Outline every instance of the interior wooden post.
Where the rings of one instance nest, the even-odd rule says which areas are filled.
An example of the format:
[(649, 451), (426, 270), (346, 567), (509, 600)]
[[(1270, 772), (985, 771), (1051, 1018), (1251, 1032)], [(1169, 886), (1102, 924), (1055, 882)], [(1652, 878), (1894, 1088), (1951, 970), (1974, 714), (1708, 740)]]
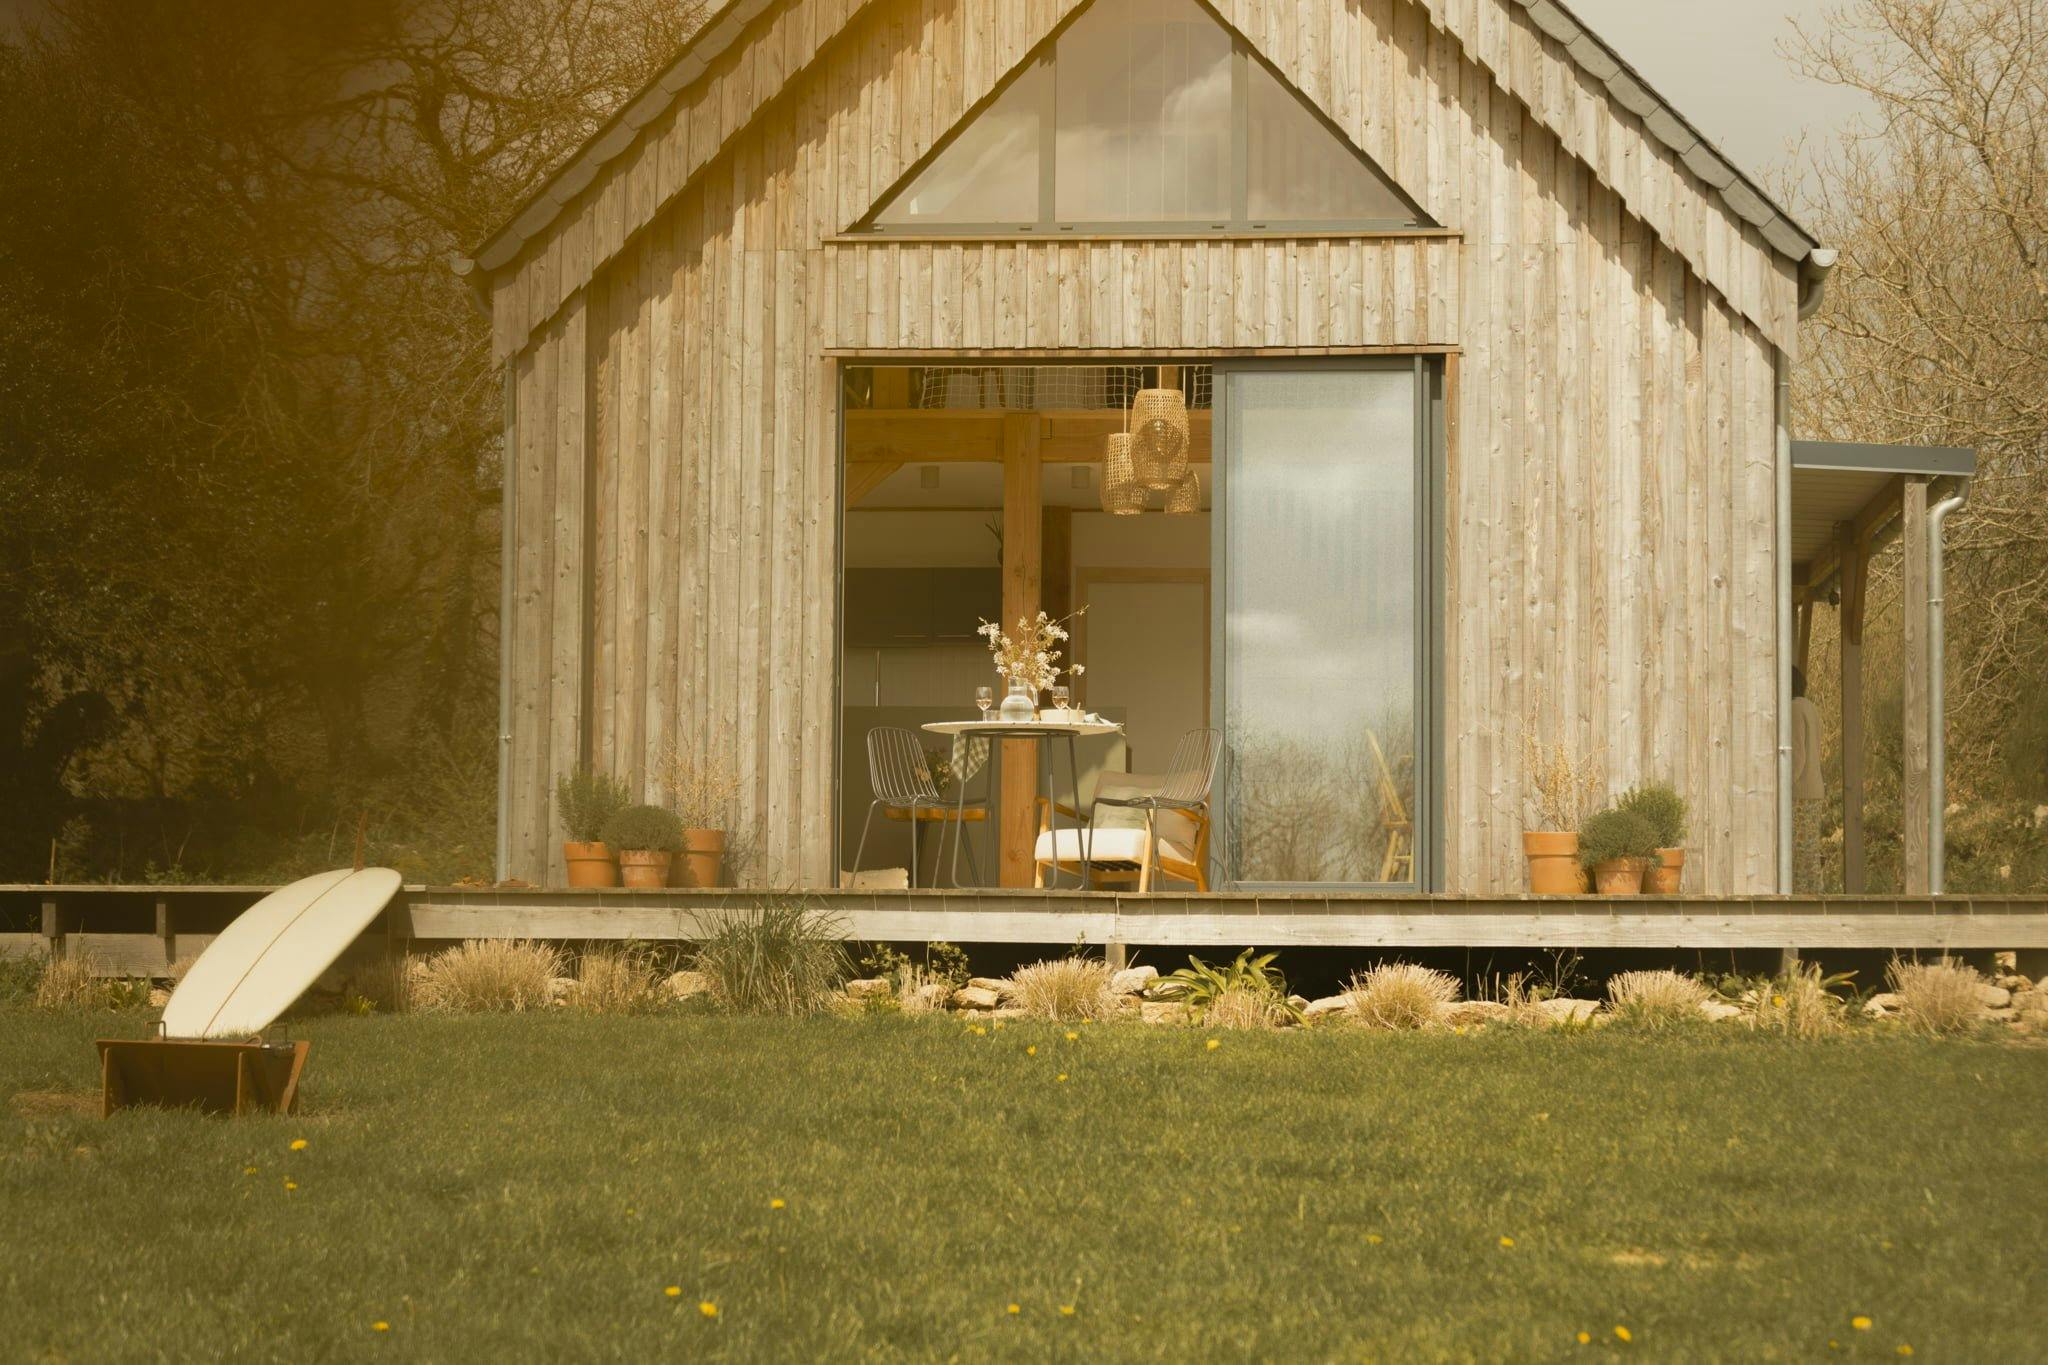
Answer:
[[(1043, 608), (1054, 619), (1064, 618), (1073, 611), (1072, 590), (1072, 508), (1065, 506), (1046, 506), (1042, 514), (1042, 548), (1041, 593)], [(1069, 657), (1060, 662), (1070, 665), (1073, 661), (1069, 641)]]
[(1841, 588), (1838, 615), (1841, 650), (1841, 684), (1840, 688), (1843, 800), (1843, 884), (1846, 892), (1859, 895), (1867, 889), (1867, 862), (1864, 819), (1865, 803), (1863, 674), (1862, 662), (1868, 545), (1852, 533), (1846, 536), (1841, 555)]
[(1929, 759), (1929, 679), (1928, 624), (1929, 590), (1927, 567), (1928, 478), (1910, 477), (1904, 486), (1901, 531), (1903, 555), (1902, 620), (1903, 734), (1902, 820), (1903, 830), (1903, 891), (1909, 895), (1928, 895), (1930, 880), (1929, 820), (1931, 795)]
[(1810, 659), (1814, 604), (1810, 591), (1801, 588), (1796, 598), (1795, 663), (1802, 673), (1807, 675), (1810, 683)]
[[(1019, 619), (1032, 617), (1040, 609), (1042, 586), (1043, 518), (1039, 422), (1035, 413), (1008, 415), (1004, 421), (1003, 628), (1014, 635)], [(1032, 849), (1037, 821), (1035, 802), (1038, 793), (1037, 744), (1011, 740), (1002, 745), (1001, 818), (999, 832), (999, 883), (1005, 887), (1030, 887), (1033, 883)]]

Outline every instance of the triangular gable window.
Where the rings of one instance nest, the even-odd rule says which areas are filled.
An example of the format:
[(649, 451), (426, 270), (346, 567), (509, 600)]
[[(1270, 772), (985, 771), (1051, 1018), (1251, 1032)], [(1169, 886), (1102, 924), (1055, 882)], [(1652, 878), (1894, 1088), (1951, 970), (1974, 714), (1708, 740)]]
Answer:
[(951, 134), (861, 226), (876, 232), (1076, 231), (1088, 228), (1253, 231), (1317, 227), (1393, 228), (1429, 225), (1426, 215), (1197, 0), (1114, 0), (1086, 7), (1028, 60), (981, 110)]

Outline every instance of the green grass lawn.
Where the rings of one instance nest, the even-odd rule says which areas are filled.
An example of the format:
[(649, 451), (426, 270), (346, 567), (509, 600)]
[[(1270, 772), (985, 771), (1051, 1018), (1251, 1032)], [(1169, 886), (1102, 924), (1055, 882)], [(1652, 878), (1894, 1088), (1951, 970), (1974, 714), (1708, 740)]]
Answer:
[(1544, 1359), (1631, 1352), (1656, 1359), (1809, 1359), (1826, 1356), (1971, 1361), (2038, 1358), (2048, 1239), (2048, 1048), (1880, 1037), (1788, 1044), (1717, 1028), (1674, 1040), (1621, 1034), (1376, 1035), (1352, 1031), (1249, 1035), (1138, 1027), (1018, 1025), (976, 1036), (952, 1019), (761, 1021), (711, 1017), (326, 1017), (293, 1026), (314, 1043), (301, 1116), (233, 1121), (137, 1110), (107, 1122), (58, 1098), (96, 1085), (93, 1036), (143, 1034), (148, 1015), (56, 1015), (0, 1011), (1, 1356), (74, 1360), (325, 1359)]

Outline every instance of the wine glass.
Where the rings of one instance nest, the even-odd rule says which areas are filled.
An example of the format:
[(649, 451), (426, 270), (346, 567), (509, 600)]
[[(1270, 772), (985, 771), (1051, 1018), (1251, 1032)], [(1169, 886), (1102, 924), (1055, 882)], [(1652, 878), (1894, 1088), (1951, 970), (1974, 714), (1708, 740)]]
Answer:
[(1051, 689), (1052, 708), (1063, 713), (1069, 709), (1070, 693), (1069, 686), (1062, 684), (1056, 684)]
[(976, 688), (975, 700), (984, 721), (993, 704), (994, 700), (992, 687), (984, 684)]

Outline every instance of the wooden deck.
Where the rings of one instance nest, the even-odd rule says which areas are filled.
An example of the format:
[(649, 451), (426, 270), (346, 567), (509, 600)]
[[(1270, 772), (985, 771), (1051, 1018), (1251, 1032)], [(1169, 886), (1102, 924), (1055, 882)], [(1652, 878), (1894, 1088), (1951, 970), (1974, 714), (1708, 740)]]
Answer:
[[(1498, 948), (2048, 950), (2048, 896), (1510, 897), (1280, 893), (1152, 894), (974, 890), (824, 891), (800, 893), (855, 940), (1217, 947)], [(704, 916), (752, 903), (762, 892), (487, 889), (406, 886), (365, 942), (412, 940), (426, 946), (472, 938), (680, 941), (699, 937)], [(268, 887), (137, 887), (0, 885), (0, 952), (89, 955), (111, 972), (149, 974), (196, 953)]]

